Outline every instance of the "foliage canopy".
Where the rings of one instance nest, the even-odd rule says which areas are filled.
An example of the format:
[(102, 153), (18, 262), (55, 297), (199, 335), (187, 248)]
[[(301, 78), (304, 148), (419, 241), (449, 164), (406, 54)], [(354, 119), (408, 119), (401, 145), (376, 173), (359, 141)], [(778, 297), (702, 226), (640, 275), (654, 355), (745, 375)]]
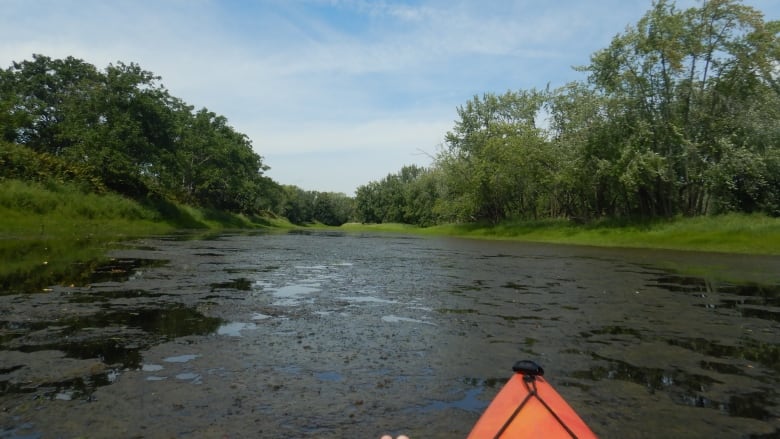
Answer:
[(197, 111), (172, 95), (158, 82), (160, 78), (134, 64), (114, 63), (102, 71), (76, 58), (55, 59), (35, 54), (32, 60), (17, 62), (7, 69), (0, 71), (0, 121), (3, 156), (16, 165), (3, 168), (3, 177), (38, 180), (49, 172), (54, 179), (64, 175), (90, 183), (93, 188), (105, 188), (133, 198), (162, 197), (196, 205), (240, 212), (254, 212), (272, 207), (273, 193), (279, 191), (278, 185), (262, 174), (267, 168), (247, 137), (229, 126), (226, 119), (205, 109)]
[[(425, 170), (427, 192), (419, 198), (408, 195), (420, 187), (419, 179), (405, 180), (394, 174), (357, 189), (357, 215), (366, 222), (497, 222), (507, 219), (569, 218), (579, 220), (603, 218), (661, 218), (731, 212), (760, 212), (780, 216), (780, 22), (766, 22), (758, 11), (735, 0), (706, 0), (699, 7), (679, 10), (671, 0), (657, 0), (639, 22), (614, 37), (609, 46), (592, 54), (590, 64), (577, 69), (587, 74), (587, 80), (571, 83), (554, 90), (528, 90), (476, 96), (457, 109), (458, 118), (430, 169)], [(422, 219), (400, 215), (420, 204), (421, 199), (435, 216)]]

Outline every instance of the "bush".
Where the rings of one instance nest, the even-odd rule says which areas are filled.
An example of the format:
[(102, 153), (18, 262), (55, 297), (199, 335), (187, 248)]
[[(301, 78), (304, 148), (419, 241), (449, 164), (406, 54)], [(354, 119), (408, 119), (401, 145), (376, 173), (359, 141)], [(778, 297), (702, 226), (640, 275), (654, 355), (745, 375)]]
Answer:
[(65, 218), (143, 220), (153, 220), (158, 218), (159, 214), (152, 209), (146, 208), (134, 201), (113, 193), (104, 194), (86, 193), (79, 187), (69, 183), (61, 184), (50, 181), (46, 183), (27, 182), (18, 180), (5, 180), (0, 182), (0, 206), (9, 210), (32, 215), (54, 215)]
[(50, 154), (37, 152), (25, 146), (0, 141), (0, 180), (13, 179), (45, 183), (52, 182), (57, 184), (68, 183), (75, 184), (85, 191), (100, 193), (106, 193), (106, 187), (101, 180), (90, 167), (70, 163)]

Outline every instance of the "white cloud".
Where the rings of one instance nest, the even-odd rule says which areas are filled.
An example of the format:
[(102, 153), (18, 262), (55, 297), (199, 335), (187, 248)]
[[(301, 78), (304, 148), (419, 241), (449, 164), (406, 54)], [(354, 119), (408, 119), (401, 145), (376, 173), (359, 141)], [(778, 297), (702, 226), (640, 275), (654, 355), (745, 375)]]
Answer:
[(354, 151), (373, 152), (398, 150), (409, 151), (421, 150), (426, 151), (434, 151), (436, 146), (442, 142), (447, 131), (453, 127), (451, 121), (424, 121), (397, 119), (379, 119), (369, 121), (351, 123), (347, 121), (327, 123), (317, 121), (303, 122), (296, 124), (290, 123), (282, 125), (265, 125), (262, 121), (248, 130), (255, 132), (254, 145), (261, 154), (298, 154), (310, 152), (335, 151)]

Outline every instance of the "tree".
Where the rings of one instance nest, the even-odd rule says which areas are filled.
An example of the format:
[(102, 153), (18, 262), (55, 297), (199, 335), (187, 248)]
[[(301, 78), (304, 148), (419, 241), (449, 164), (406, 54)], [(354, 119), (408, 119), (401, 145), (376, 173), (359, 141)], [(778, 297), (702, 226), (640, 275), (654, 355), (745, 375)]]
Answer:
[(320, 192), (316, 194), (313, 206), (313, 219), (326, 225), (333, 226), (339, 226), (349, 221), (353, 215), (354, 209), (353, 200), (344, 194), (340, 193), (324, 193)]
[(438, 197), (438, 187), (437, 180), (431, 170), (414, 165), (403, 166), (399, 172), (389, 174), (381, 180), (358, 187), (354, 203), (355, 215), (359, 221), (366, 223), (403, 223), (427, 226), (435, 223), (436, 214), (434, 210)]
[(4, 128), (4, 136), (7, 141), (23, 144), (36, 151), (60, 155), (64, 149), (72, 145), (73, 141), (68, 134), (63, 132), (63, 122), (72, 115), (67, 111), (68, 107), (73, 107), (72, 103), (80, 101), (100, 81), (100, 75), (95, 67), (71, 56), (63, 60), (54, 60), (42, 55), (34, 55), (31, 61), (14, 62), (0, 77), (1, 102), (0, 107), (3, 111), (2, 119), (8, 124)]
[(358, 220), (363, 223), (382, 223), (384, 219), (384, 210), (380, 200), (380, 196), (381, 186), (379, 182), (374, 181), (358, 187), (356, 191), (355, 206), (355, 212)]
[(110, 64), (103, 72), (76, 58), (57, 60), (34, 54), (33, 60), (20, 62), (0, 72), (0, 133), (5, 140), (24, 146), (40, 154), (49, 154), (72, 165), (72, 169), (91, 169), (102, 181), (101, 186), (132, 197), (163, 196), (198, 205), (242, 212), (254, 212), (272, 207), (281, 190), (276, 183), (263, 175), (267, 168), (247, 137), (229, 126), (226, 118), (203, 109), (193, 114), (193, 107), (171, 96), (159, 82), (160, 78), (134, 64)]
[[(767, 148), (776, 148), (777, 143), (755, 143), (745, 132), (752, 132), (743, 115), (766, 111), (777, 114), (766, 102), (776, 102), (778, 50), (777, 25), (764, 22), (759, 12), (734, 0), (708, 0), (701, 7), (679, 12), (670, 1), (658, 0), (637, 25), (614, 38), (609, 47), (594, 54), (588, 67), (590, 84), (609, 101), (607, 107), (612, 143), (620, 150), (612, 162), (618, 174), (613, 175), (625, 189), (623, 213), (647, 216), (666, 216), (682, 213), (692, 215), (708, 212), (711, 198), (724, 192), (713, 187), (712, 170), (722, 162), (736, 158), (762, 161)], [(747, 191), (737, 196), (750, 198), (759, 205), (765, 191)], [(739, 192), (741, 185), (726, 185)], [(751, 177), (734, 175), (731, 179)], [(736, 167), (718, 167), (723, 171)]]
[(538, 214), (547, 175), (554, 171), (555, 166), (547, 152), (548, 146), (544, 132), (536, 126), (536, 119), (547, 98), (546, 92), (533, 90), (524, 92), (508, 92), (502, 95), (486, 94), (481, 98), (477, 96), (458, 109), (459, 118), (453, 130), (446, 135), (445, 142), (447, 148), (438, 155), (436, 164), (444, 174), (446, 189), (438, 206), (439, 212), (445, 217), (455, 221), (484, 220), (495, 222), (514, 216), (525, 216), (534, 217)]
[(341, 193), (334, 193), (310, 191), (306, 191), (296, 186), (287, 185), (283, 187), (284, 193), (284, 199), (281, 213), (293, 223), (302, 225), (317, 222), (331, 226), (339, 226), (349, 221), (353, 217), (355, 208), (353, 199)]

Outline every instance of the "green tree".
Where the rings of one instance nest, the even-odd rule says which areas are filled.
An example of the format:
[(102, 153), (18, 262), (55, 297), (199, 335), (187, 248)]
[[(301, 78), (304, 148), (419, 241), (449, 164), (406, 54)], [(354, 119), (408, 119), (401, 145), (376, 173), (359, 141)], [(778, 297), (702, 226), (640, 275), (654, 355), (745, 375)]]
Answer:
[(297, 186), (283, 185), (284, 199), (282, 206), (281, 214), (287, 218), (292, 223), (301, 225), (312, 221), (314, 216), (313, 210), (314, 200), (314, 193), (305, 191)]
[(68, 113), (75, 115), (61, 124), (71, 144), (62, 154), (75, 162), (85, 162), (100, 170), (107, 185), (118, 192), (133, 196), (142, 196), (160, 180), (160, 167), (163, 151), (173, 148), (174, 118), (168, 103), (171, 98), (166, 90), (156, 83), (160, 78), (134, 64), (119, 63), (107, 67), (101, 81), (64, 106)]
[(247, 137), (229, 126), (226, 118), (203, 109), (194, 114), (192, 107), (171, 96), (159, 82), (160, 78), (135, 64), (113, 63), (102, 72), (89, 64), (71, 57), (64, 60), (55, 60), (35, 54), (32, 60), (15, 63), (9, 68), (0, 72), (0, 133), (5, 140), (24, 146), (40, 154), (48, 154), (73, 165), (72, 169), (91, 169), (108, 189), (139, 198), (155, 195), (219, 209), (249, 212), (272, 208), (279, 203), (281, 188), (262, 174), (267, 168)]
[(313, 220), (329, 226), (339, 226), (347, 222), (352, 218), (354, 211), (354, 207), (353, 200), (344, 194), (340, 193), (328, 193), (320, 192), (316, 194), (312, 208), (313, 212)]
[[(768, 111), (777, 114), (765, 102), (776, 102), (777, 86), (778, 41), (776, 24), (764, 22), (759, 12), (734, 0), (709, 0), (700, 7), (679, 12), (670, 1), (659, 0), (638, 23), (613, 39), (609, 47), (594, 54), (588, 69), (590, 84), (610, 101), (605, 108), (611, 127), (605, 127), (619, 153), (613, 155), (610, 165), (618, 174), (611, 176), (625, 188), (622, 213), (649, 216), (666, 216), (682, 213), (693, 215), (707, 212), (726, 186), (736, 191), (755, 186), (734, 184), (715, 187), (711, 175), (715, 167), (720, 168), (720, 179), (727, 168), (739, 173), (737, 168), (717, 165), (735, 159), (764, 160), (766, 148), (774, 148), (771, 143), (756, 143), (745, 133), (750, 125), (742, 115)], [(753, 204), (761, 204), (768, 191), (744, 190), (737, 198), (750, 198)], [(728, 176), (732, 179), (750, 179), (753, 173)], [(748, 169), (759, 169), (762, 165), (756, 164)]]
[(238, 211), (251, 211), (256, 203), (257, 190), (262, 184), (262, 173), (268, 169), (263, 163), (261, 157), (254, 152), (249, 139), (229, 126), (226, 118), (204, 109), (192, 114), (188, 107), (182, 107), (177, 116), (180, 124), (175, 147), (166, 154), (165, 169), (171, 169), (166, 177), (166, 183), (183, 201), (222, 209)]
[(355, 211), (357, 219), (363, 223), (382, 223), (384, 218), (384, 210), (380, 198), (381, 186), (379, 182), (373, 181), (363, 185), (359, 186), (356, 191), (355, 206)]
[(439, 199), (441, 174), (436, 170), (412, 165), (403, 167), (400, 172), (401, 179), (404, 183), (404, 197), (403, 222), (409, 224), (413, 224), (425, 227), (433, 225), (438, 222), (438, 217), (436, 213), (436, 204)]
[(446, 186), (437, 208), (444, 218), (455, 221), (484, 220), (495, 222), (514, 216), (536, 217), (544, 201), (541, 196), (548, 190), (549, 175), (557, 170), (554, 161), (549, 154), (549, 146), (544, 132), (536, 126), (536, 119), (547, 99), (547, 92), (532, 91), (508, 92), (502, 95), (486, 94), (481, 98), (477, 96), (458, 109), (459, 118), (453, 130), (447, 134), (445, 139), (446, 149), (442, 150), (435, 163), (443, 172)]
[(414, 165), (403, 166), (399, 172), (389, 174), (380, 181), (371, 182), (358, 188), (354, 202), (355, 215), (358, 220), (365, 223), (401, 223), (422, 225), (426, 226), (434, 224), (436, 216), (434, 211), (438, 195), (439, 186), (431, 170)]
[(33, 55), (33, 60), (16, 62), (0, 75), (0, 109), (4, 113), (0, 117), (4, 126), (3, 133), (6, 140), (24, 145), (36, 151), (59, 155), (74, 142), (67, 133), (63, 132), (62, 122), (72, 115), (67, 110), (73, 101), (83, 100), (85, 95), (100, 81), (100, 75), (95, 67), (71, 56), (63, 60), (54, 60), (42, 55)]
[(284, 199), (281, 213), (293, 223), (301, 225), (318, 222), (330, 226), (339, 226), (349, 221), (354, 216), (354, 200), (346, 195), (341, 193), (306, 191), (296, 186), (288, 185), (283, 187), (284, 193)]

